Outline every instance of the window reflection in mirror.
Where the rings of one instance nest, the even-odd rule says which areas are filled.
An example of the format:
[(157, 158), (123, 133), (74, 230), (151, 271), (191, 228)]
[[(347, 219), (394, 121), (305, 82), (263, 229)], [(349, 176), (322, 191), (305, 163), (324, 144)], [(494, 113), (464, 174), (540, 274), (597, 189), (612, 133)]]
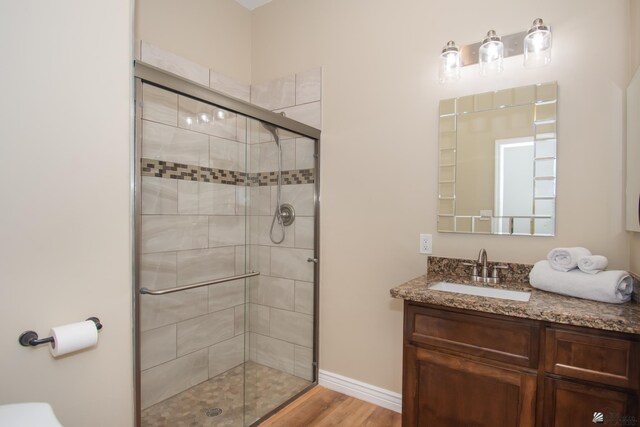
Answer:
[(557, 83), (545, 83), (440, 101), (439, 183), (438, 231), (449, 232), (543, 236), (553, 236), (555, 231), (556, 129)]

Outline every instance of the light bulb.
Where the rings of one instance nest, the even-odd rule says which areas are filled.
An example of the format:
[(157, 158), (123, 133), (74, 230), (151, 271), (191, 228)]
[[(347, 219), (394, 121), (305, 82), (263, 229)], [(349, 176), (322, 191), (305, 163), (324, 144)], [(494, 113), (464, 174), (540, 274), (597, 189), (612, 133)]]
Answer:
[(497, 74), (503, 71), (504, 44), (494, 30), (489, 30), (479, 49), (479, 54), (480, 74), (483, 76)]
[(459, 50), (453, 41), (449, 41), (442, 51), (440, 58), (440, 74), (439, 79), (441, 83), (456, 81), (460, 79), (460, 54)]
[(524, 39), (524, 66), (530, 68), (544, 66), (550, 63), (551, 57), (552, 36), (549, 27), (543, 23), (542, 19), (537, 18), (531, 27), (528, 31)]

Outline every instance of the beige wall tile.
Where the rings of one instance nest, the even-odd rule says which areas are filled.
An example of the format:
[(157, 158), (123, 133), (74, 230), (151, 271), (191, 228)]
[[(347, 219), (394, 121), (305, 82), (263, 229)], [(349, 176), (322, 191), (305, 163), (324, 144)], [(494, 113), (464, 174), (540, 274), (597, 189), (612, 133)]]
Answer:
[(297, 217), (293, 224), (295, 228), (295, 248), (314, 249), (314, 241), (315, 221), (315, 217), (304, 217), (300, 216), (302, 217)]
[(146, 120), (162, 123), (173, 126), (177, 126), (177, 120), (178, 116), (177, 109), (178, 105), (177, 100), (177, 94), (151, 85), (145, 84), (143, 87), (143, 101), (142, 118)]
[(267, 366), (292, 374), (294, 373), (294, 345), (287, 342), (262, 335), (256, 334), (256, 361)]
[(250, 245), (250, 255), (249, 266), (251, 270), (260, 272), (261, 274), (268, 275), (270, 274), (270, 248), (267, 246)]
[(160, 252), (201, 248), (206, 248), (208, 244), (208, 218), (204, 216), (151, 215), (142, 215), (142, 253)]
[(240, 245), (235, 247), (235, 274), (238, 275), (247, 273), (250, 270), (246, 266), (246, 260), (245, 262), (246, 255), (245, 253), (248, 249), (248, 247), (244, 245)]
[(244, 215), (248, 214), (248, 201), (249, 187), (244, 186), (240, 185), (235, 186), (236, 190), (236, 208), (235, 215)]
[(199, 182), (195, 181), (177, 180), (178, 200), (178, 213), (182, 215), (189, 214), (199, 214)]
[(313, 358), (312, 350), (311, 348), (295, 345), (294, 350), (294, 375), (305, 379), (309, 381), (313, 381), (313, 364), (312, 366)]
[(206, 314), (208, 310), (208, 295), (206, 287), (168, 294), (160, 296), (144, 295), (140, 295), (140, 324), (141, 331), (145, 331), (174, 323)]
[(176, 325), (172, 324), (167, 326), (143, 332), (140, 335), (140, 340), (141, 370), (145, 370), (176, 358)]
[(312, 315), (314, 308), (314, 284), (310, 282), (295, 281), (295, 311), (301, 313)]
[(201, 65), (147, 42), (143, 40), (141, 46), (141, 58), (143, 62), (177, 75), (205, 86), (209, 86), (209, 69)]
[(237, 126), (236, 135), (236, 140), (241, 143), (245, 144), (249, 142), (248, 139), (249, 132), (248, 131), (248, 118), (240, 114), (237, 114), (236, 121), (236, 128)]
[(140, 258), (140, 287), (147, 287), (151, 289), (163, 289), (175, 287), (177, 282), (176, 272), (177, 268), (177, 257), (176, 252), (161, 252), (163, 253), (142, 254)]
[(226, 110), (183, 96), (179, 96), (178, 101), (178, 126), (182, 128), (191, 130), (213, 136), (236, 140), (237, 132), (236, 114)]
[(210, 70), (209, 75), (209, 87), (217, 91), (242, 100), (246, 102), (250, 102), (250, 85), (243, 84), (227, 76), (213, 70)]
[(307, 138), (296, 138), (296, 160), (295, 169), (308, 169), (315, 168), (315, 160), (314, 156), (315, 152), (315, 141)]
[(321, 116), (321, 102), (311, 102), (313, 103), (304, 104), (292, 107), (279, 109), (275, 111), (279, 113), (284, 112), (288, 118), (298, 121), (318, 129), (320, 129), (322, 121)]
[(182, 214), (233, 215), (236, 213), (236, 194), (238, 186), (222, 184), (190, 181), (178, 180), (178, 213)]
[(235, 215), (236, 209), (236, 186), (223, 184), (199, 182), (199, 213), (213, 215)]
[(240, 335), (209, 347), (209, 378), (212, 378), (218, 375), (243, 363), (244, 361), (244, 335)]
[(264, 83), (251, 85), (251, 103), (255, 104), (264, 108), (271, 110), (295, 105), (295, 75), (291, 75), (282, 78), (269, 81)]
[(219, 311), (244, 304), (245, 300), (244, 279), (242, 279), (209, 286), (209, 312), (214, 312)]
[(168, 161), (197, 166), (209, 166), (209, 140), (207, 136), (199, 133), (145, 120), (142, 123), (142, 157), (152, 159)]
[(309, 258), (313, 258), (313, 250), (297, 249), (274, 247), (271, 250), (271, 276), (280, 277), (298, 280), (302, 281), (313, 282), (314, 263), (306, 261)]
[[(251, 173), (264, 172), (272, 172), (278, 170), (278, 147), (274, 141), (249, 145), (249, 157), (251, 161), (249, 169)], [(282, 150), (282, 170), (289, 170), (295, 168), (295, 148), (294, 139), (281, 140)]]
[(239, 157), (240, 151), (244, 152), (245, 151), (240, 149), (247, 146), (235, 141), (219, 137), (211, 136), (210, 139), (210, 161), (209, 166), (212, 168), (222, 169), (234, 171), (241, 171)]
[(271, 212), (271, 190), (268, 186), (249, 187), (249, 206), (248, 210), (251, 215), (269, 215)]
[(245, 216), (209, 216), (209, 247), (215, 247), (237, 245), (241, 245), (245, 244)]
[(269, 307), (261, 305), (251, 303), (249, 306), (249, 331), (265, 335), (269, 335), (269, 323), (270, 311)]
[(313, 323), (312, 316), (274, 308), (270, 308), (270, 336), (279, 339), (289, 342), (308, 347), (312, 347), (313, 343)]
[(294, 300), (294, 281), (289, 279), (285, 279), (261, 275), (259, 277), (257, 289), (257, 303), (263, 305), (293, 311), (295, 303)]
[(321, 68), (316, 68), (302, 72), (296, 74), (296, 105), (317, 101), (320, 101), (321, 97)]
[(234, 324), (234, 332), (236, 336), (240, 335), (245, 333), (245, 317), (248, 317), (248, 304), (243, 304), (234, 307), (234, 317), (235, 315)]
[(244, 340), (246, 345), (248, 341), (248, 345), (245, 346), (245, 357), (252, 361), (257, 362), (257, 350), (258, 334), (251, 332), (247, 334), (249, 338)]
[[(273, 220), (273, 216), (257, 216), (258, 222), (257, 228), (255, 231), (257, 234), (257, 243), (261, 245), (272, 246), (277, 245), (270, 240), (271, 227)], [(294, 233), (296, 229), (292, 226), (284, 226), (285, 237), (283, 241), (277, 246), (282, 247), (294, 247), (295, 236)], [(282, 236), (282, 227), (276, 222), (273, 228), (274, 236), (278, 241)]]
[(177, 280), (179, 285), (197, 283), (220, 278), (233, 276), (235, 273), (235, 247), (222, 247), (216, 248), (178, 252), (177, 257)]
[(177, 328), (177, 352), (178, 356), (184, 355), (234, 337), (234, 310), (231, 308), (226, 310), (205, 315), (178, 323)]
[(142, 214), (177, 214), (178, 194), (177, 184), (178, 180), (154, 177), (147, 176), (143, 176), (141, 181), (141, 206)]
[(141, 390), (142, 400), (141, 405), (143, 410), (144, 409), (198, 384), (208, 379), (208, 348), (198, 351), (144, 371), (141, 374)]
[[(281, 203), (288, 203), (294, 206), (297, 216), (314, 216), (314, 184), (298, 184), (296, 185), (285, 185), (282, 187), (281, 198)], [(271, 209), (271, 213), (275, 209), (276, 203), (276, 186), (272, 186)]]

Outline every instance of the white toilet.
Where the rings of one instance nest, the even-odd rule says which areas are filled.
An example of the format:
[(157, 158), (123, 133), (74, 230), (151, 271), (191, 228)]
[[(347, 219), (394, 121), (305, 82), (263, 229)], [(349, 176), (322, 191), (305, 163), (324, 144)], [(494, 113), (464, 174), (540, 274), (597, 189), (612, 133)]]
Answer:
[(63, 427), (57, 419), (51, 407), (48, 403), (41, 403), (31, 402), (29, 403), (23, 403), (0, 405), (0, 427)]

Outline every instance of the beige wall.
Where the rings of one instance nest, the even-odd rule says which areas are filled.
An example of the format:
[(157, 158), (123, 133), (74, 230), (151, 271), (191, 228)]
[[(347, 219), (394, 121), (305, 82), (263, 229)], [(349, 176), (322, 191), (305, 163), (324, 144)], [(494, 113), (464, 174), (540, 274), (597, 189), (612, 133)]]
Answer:
[(135, 0), (135, 38), (144, 40), (212, 69), (246, 84), (250, 83), (251, 69), (251, 12), (233, 0)]
[[(0, 129), (0, 158), (4, 160), (0, 173), (0, 192), (4, 209), (0, 219), (0, 382), (0, 403), (31, 401), (48, 401), (65, 427), (102, 426), (131, 426), (133, 422), (133, 394), (130, 229), (130, 115), (131, 1), (90, 2), (75, 0), (56, 2), (37, 0), (28, 2), (3, 2), (0, 6), (0, 49), (3, 53), (3, 72), (0, 80), (2, 125)], [(88, 316), (98, 316), (104, 323), (97, 348), (53, 360), (47, 347), (25, 348), (17, 344), (20, 332), (32, 329), (45, 338), (53, 326), (85, 320)]]
[[(419, 232), (434, 232), (434, 253), (441, 256), (474, 257), (483, 246), (492, 260), (534, 263), (555, 246), (583, 245), (609, 257), (613, 268), (629, 268), (629, 239), (623, 225), (624, 93), (627, 81), (628, 1), (612, 2), (570, 0), (563, 2), (548, 0), (531, 3), (494, 0), (485, 8), (470, 0), (455, 2), (336, 0), (276, 0), (252, 12), (252, 81), (262, 81), (319, 65), (323, 67), (323, 112), (321, 222), (321, 314), (320, 368), (399, 392), (401, 387), (402, 305), (388, 296), (389, 288), (424, 272), (425, 258), (416, 253)], [(438, 99), (555, 80), (559, 83), (559, 107), (557, 236), (553, 238), (454, 235), (436, 233), (437, 161), (437, 114)], [(553, 61), (548, 68), (529, 70), (521, 67), (522, 56), (505, 60), (505, 72), (498, 78), (479, 78), (477, 66), (463, 69), (461, 82), (443, 86), (437, 83), (438, 53), (449, 38), (461, 44), (477, 42), (491, 27), (504, 34), (524, 30), (538, 15), (551, 24), (554, 32)], [(595, 25), (608, 33), (609, 39), (591, 37)], [(604, 62), (600, 53), (610, 49)]]
[[(632, 78), (635, 72), (640, 65), (640, 0), (631, 0), (631, 11), (630, 16), (631, 22), (629, 58), (629, 80)], [(629, 232), (631, 244), (630, 249), (630, 270), (639, 275), (640, 275), (640, 233)]]

